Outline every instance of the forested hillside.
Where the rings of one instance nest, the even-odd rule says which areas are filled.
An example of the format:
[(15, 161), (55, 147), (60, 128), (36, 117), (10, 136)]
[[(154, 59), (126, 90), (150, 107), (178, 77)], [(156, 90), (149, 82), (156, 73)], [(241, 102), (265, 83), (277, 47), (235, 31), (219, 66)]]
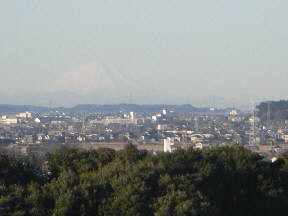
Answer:
[(164, 153), (156, 156), (138, 151), (133, 145), (129, 145), (122, 151), (116, 152), (110, 149), (103, 149), (81, 152), (74, 150), (68, 150), (64, 152), (47, 155), (47, 160), (44, 166), (49, 168), (49, 172), (44, 172), (39, 169), (39, 164), (29, 164), (7, 156), (0, 156), (0, 216), (11, 215), (35, 215), (39, 216), (50, 215), (60, 216), (99, 215), (129, 215), (133, 216), (150, 215), (160, 216), (195, 215), (287, 215), (288, 209), (288, 157), (284, 154), (276, 163), (265, 162), (258, 154), (250, 152), (238, 146), (228, 147), (220, 147), (208, 150), (198, 151), (191, 149), (187, 151), (179, 150), (174, 153)]
[(257, 107), (259, 111), (258, 113), (260, 118), (265, 121), (267, 119), (267, 115), (270, 105), (270, 116), (271, 120), (288, 120), (288, 101), (281, 100), (283, 101), (275, 101), (267, 102), (263, 102)]

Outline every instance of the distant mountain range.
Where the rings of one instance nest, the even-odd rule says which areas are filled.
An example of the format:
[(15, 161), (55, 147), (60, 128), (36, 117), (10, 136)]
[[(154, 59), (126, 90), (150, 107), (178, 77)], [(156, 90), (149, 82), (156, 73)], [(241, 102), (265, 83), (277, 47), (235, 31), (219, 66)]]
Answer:
[[(209, 108), (199, 108), (188, 104), (184, 105), (168, 105), (162, 104), (148, 105), (126, 104), (115, 104), (93, 105), (89, 104), (77, 105), (69, 108), (65, 107), (61, 107), (53, 108), (37, 106), (21, 105), (14, 105), (2, 104), (0, 107), (0, 113), (5, 113), (24, 112), (28, 111), (37, 112), (41, 113), (51, 111), (57, 111), (55, 110), (66, 112), (121, 112), (119, 111), (127, 112), (132, 111), (140, 113), (153, 113), (158, 112), (162, 109), (166, 109), (180, 113), (197, 112), (209, 112)], [(215, 112), (228, 112), (229, 108), (225, 109), (220, 109)]]
[(123, 112), (133, 111), (141, 113), (149, 113), (158, 112), (163, 109), (167, 109), (173, 111), (185, 113), (183, 112), (206, 112), (210, 110), (207, 108), (198, 108), (191, 105), (162, 105), (158, 104), (154, 105), (147, 105), (127, 104), (116, 104), (114, 105), (78, 105), (71, 108), (71, 110), (76, 111), (82, 112), (85, 111), (90, 112), (88, 111), (107, 112), (114, 112), (125, 111)]
[[(80, 66), (61, 74), (55, 78), (47, 79), (47, 82), (34, 82), (38, 84), (27, 91), (13, 92), (0, 92), (0, 103), (5, 104), (30, 104), (38, 106), (51, 107), (70, 107), (79, 104), (120, 104), (124, 103), (149, 104), (179, 104), (188, 103), (203, 107), (214, 106), (223, 108), (228, 106), (232, 107), (236, 99), (228, 99), (214, 96), (198, 97), (199, 92), (194, 92), (190, 94), (188, 90), (184, 96), (179, 93), (168, 93), (163, 91), (159, 84), (154, 83), (152, 76), (150, 82), (146, 82), (137, 77), (133, 74), (124, 73), (115, 68), (114, 66), (95, 62), (91, 62)], [(165, 83), (167, 91), (172, 83)], [(236, 106), (243, 108), (240, 103)]]
[(61, 98), (64, 106), (68, 105), (69, 106), (81, 103), (112, 104), (119, 103), (138, 103), (141, 101), (144, 103), (155, 103), (161, 101), (160, 103), (164, 103), (169, 97), (171, 100), (171, 95), (167, 95), (155, 87), (137, 78), (131, 74), (124, 73), (115, 68), (114, 66), (95, 62), (91, 62), (78, 67), (68, 72), (62, 74), (52, 82), (43, 87), (42, 92), (46, 92), (46, 94), (50, 94), (51, 100), (55, 101), (55, 103), (60, 104), (59, 98)]
[(184, 101), (183, 98), (163, 92), (158, 86), (146, 82), (131, 74), (121, 72), (113, 66), (100, 63), (92, 62), (80, 66), (61, 74), (53, 79), (43, 83), (39, 83), (31, 89), (23, 92), (0, 92), (0, 103), (11, 104), (29, 104), (45, 106), (71, 106), (78, 104), (107, 104), (130, 103), (142, 103), (146, 104), (165, 103), (179, 104), (179, 102)]
[(14, 105), (4, 104), (0, 104), (0, 113), (16, 113), (29, 111), (36, 112), (46, 112), (50, 110), (50, 108), (46, 107), (37, 106), (23, 105)]

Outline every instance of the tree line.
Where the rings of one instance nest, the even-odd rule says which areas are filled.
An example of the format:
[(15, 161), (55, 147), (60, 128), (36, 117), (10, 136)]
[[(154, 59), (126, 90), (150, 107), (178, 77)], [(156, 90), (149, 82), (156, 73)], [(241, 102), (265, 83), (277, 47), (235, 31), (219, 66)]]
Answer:
[(41, 167), (35, 162), (26, 162), (3, 154), (0, 158), (0, 215), (34, 216), (80, 216), (100, 215), (115, 216), (127, 215), (136, 216), (165, 216), (206, 215), (287, 215), (288, 209), (288, 156), (284, 154), (274, 163), (265, 160), (258, 154), (250, 152), (239, 146), (225, 147), (218, 147), (206, 150), (178, 150), (173, 153), (162, 153), (157, 156), (146, 152), (138, 151), (134, 145), (127, 145), (124, 150), (116, 152), (110, 149), (102, 149), (86, 151), (80, 151), (73, 149), (47, 155)]
[(257, 107), (258, 111), (258, 115), (262, 121), (266, 121), (267, 119), (268, 110), (270, 110), (270, 116), (271, 120), (287, 120), (288, 118), (288, 101), (284, 100), (279, 100), (281, 101), (269, 101), (260, 103)]

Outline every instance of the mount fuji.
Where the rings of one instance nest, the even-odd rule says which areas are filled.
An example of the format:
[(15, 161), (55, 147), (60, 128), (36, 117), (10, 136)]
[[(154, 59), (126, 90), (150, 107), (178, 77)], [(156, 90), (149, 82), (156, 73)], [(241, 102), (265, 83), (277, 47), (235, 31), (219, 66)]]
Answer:
[(49, 97), (53, 104), (69, 106), (81, 103), (107, 104), (118, 103), (166, 103), (170, 97), (153, 86), (137, 79), (132, 75), (121, 72), (113, 66), (94, 62), (85, 64), (70, 71), (62, 74), (53, 81), (42, 88), (42, 94), (45, 94), (44, 98)]
[(108, 94), (116, 96), (123, 95), (127, 95), (132, 92), (139, 94), (141, 94), (145, 92), (142, 86), (130, 76), (120, 72), (115, 67), (108, 65), (97, 63), (88, 63), (77, 68), (69, 72), (63, 74), (57, 77), (55, 81), (51, 83), (51, 90), (56, 91), (62, 91), (73, 92), (79, 94), (89, 94), (93, 93), (102, 94)]

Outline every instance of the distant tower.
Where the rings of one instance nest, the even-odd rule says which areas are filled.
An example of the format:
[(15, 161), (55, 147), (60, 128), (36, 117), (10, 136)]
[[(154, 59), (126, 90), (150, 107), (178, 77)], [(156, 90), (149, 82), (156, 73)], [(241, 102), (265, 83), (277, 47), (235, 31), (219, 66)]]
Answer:
[(85, 114), (83, 112), (82, 117), (82, 121), (81, 134), (85, 134), (86, 132), (85, 118)]
[(162, 111), (162, 115), (166, 116), (167, 114), (167, 109), (163, 109)]
[(130, 113), (129, 117), (130, 115), (130, 119), (134, 120), (134, 116), (135, 118), (134, 112), (130, 112)]
[(255, 103), (253, 100), (252, 104), (251, 115), (250, 121), (250, 125), (249, 142), (249, 146), (256, 146), (256, 114)]
[(196, 117), (194, 118), (195, 122), (194, 127), (195, 128), (195, 132), (198, 132), (199, 130), (198, 117)]

